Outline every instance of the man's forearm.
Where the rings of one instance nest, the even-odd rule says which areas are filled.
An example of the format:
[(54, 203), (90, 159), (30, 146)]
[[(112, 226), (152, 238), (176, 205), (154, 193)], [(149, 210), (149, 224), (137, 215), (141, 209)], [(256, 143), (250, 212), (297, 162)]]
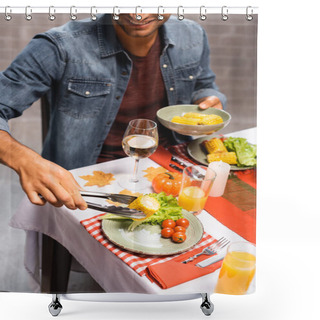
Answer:
[[(41, 205), (45, 203), (44, 199), (56, 206), (66, 205), (70, 209), (74, 209), (78, 208), (83, 210), (87, 208), (86, 202), (82, 198), (79, 192), (81, 188), (75, 180), (71, 173), (50, 161), (43, 158), (37, 153), (17, 141), (6, 131), (0, 130), (0, 162), (6, 165), (16, 171), (20, 178), (21, 185), (23, 189), (32, 203)], [(42, 195), (41, 199), (38, 195)]]
[(0, 162), (11, 168), (17, 172), (19, 172), (19, 169), (23, 162), (28, 161), (27, 158), (31, 157), (31, 158), (39, 156), (38, 154), (27, 147), (23, 145), (16, 140), (6, 131), (0, 130)]

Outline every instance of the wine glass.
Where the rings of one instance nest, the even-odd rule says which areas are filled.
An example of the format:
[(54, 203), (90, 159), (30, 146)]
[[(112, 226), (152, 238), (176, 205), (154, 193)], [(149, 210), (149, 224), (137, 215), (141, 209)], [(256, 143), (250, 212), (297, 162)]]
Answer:
[(130, 121), (124, 134), (122, 142), (122, 146), (125, 153), (130, 157), (134, 158), (135, 162), (133, 175), (130, 177), (125, 176), (119, 179), (118, 183), (123, 187), (130, 190), (137, 190), (142, 189), (146, 187), (148, 182), (144, 180), (141, 181), (138, 177), (139, 160), (148, 157), (156, 151), (158, 144), (158, 134), (157, 125), (154, 121), (146, 119), (136, 119)]

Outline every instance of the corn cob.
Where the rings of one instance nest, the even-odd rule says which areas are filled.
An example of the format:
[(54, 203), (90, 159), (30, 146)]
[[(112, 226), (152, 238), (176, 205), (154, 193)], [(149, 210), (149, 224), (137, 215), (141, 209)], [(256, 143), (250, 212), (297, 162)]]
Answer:
[(215, 153), (210, 153), (207, 155), (207, 159), (209, 163), (213, 162), (214, 161), (222, 161), (229, 164), (237, 164), (237, 160), (236, 153), (234, 152), (217, 152)]
[(213, 138), (213, 139), (206, 141), (204, 143), (206, 149), (209, 154), (211, 153), (218, 152), (227, 152), (227, 150), (224, 144), (221, 139), (217, 138)]
[(186, 113), (182, 116), (185, 118), (201, 119), (202, 119), (207, 116), (207, 115), (199, 113), (193, 112), (190, 112)]
[(212, 114), (213, 115), (207, 115), (201, 119), (199, 124), (204, 125), (211, 125), (218, 124), (223, 122), (223, 120), (220, 116)]
[(171, 121), (175, 123), (191, 125), (197, 125), (199, 123), (199, 119), (187, 118), (178, 116), (174, 116), (176, 117), (173, 117)]
[(144, 195), (140, 196), (127, 206), (131, 209), (134, 209), (139, 210), (145, 213), (146, 217), (142, 219), (132, 219), (141, 221), (146, 219), (152, 215), (157, 211), (159, 210), (160, 206), (160, 204), (157, 199), (148, 195)]

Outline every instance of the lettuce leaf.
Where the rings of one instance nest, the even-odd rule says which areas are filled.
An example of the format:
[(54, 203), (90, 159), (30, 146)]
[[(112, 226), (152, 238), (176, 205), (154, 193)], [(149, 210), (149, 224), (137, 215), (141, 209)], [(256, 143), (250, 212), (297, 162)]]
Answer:
[(225, 145), (228, 151), (232, 151), (236, 153), (239, 167), (248, 166), (256, 166), (257, 162), (256, 155), (257, 157), (257, 149), (256, 145), (252, 144), (249, 144), (245, 138), (239, 138), (229, 137), (224, 141), (224, 145)]
[(154, 197), (159, 201), (160, 205), (160, 209), (150, 217), (143, 221), (144, 223), (148, 223), (152, 225), (156, 225), (157, 224), (161, 225), (162, 221), (168, 219), (177, 220), (181, 218), (183, 218), (182, 209), (178, 204), (177, 199), (171, 195), (167, 196), (164, 192), (158, 193), (160, 194), (154, 193), (148, 195)]
[[(160, 205), (160, 209), (150, 217), (142, 221), (133, 221), (129, 226), (128, 230), (134, 230), (138, 225), (147, 223), (151, 225), (161, 225), (163, 220), (170, 219), (175, 221), (181, 218), (183, 218), (182, 209), (178, 204), (177, 199), (171, 195), (167, 196), (164, 192), (158, 193), (160, 194), (155, 193), (147, 194), (153, 197), (159, 201)], [(132, 219), (112, 214), (107, 214), (99, 218), (101, 219), (114, 220), (132, 220)]]

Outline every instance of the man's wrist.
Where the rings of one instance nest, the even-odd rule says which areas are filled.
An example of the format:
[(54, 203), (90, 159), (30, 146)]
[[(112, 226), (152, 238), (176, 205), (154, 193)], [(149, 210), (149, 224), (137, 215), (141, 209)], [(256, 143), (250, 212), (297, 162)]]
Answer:
[(0, 142), (1, 140), (0, 147), (0, 162), (11, 168), (18, 173), (20, 172), (22, 167), (27, 163), (31, 161), (31, 163), (34, 158), (39, 155), (33, 151), (25, 146), (21, 144), (17, 141), (7, 132), (0, 130)]

